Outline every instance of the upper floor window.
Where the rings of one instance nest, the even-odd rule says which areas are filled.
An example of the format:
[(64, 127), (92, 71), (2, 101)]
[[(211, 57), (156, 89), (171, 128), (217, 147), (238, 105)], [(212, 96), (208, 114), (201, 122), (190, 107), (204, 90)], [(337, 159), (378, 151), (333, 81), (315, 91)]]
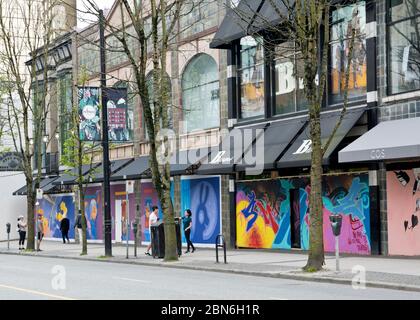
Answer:
[[(366, 55), (365, 27), (366, 23), (365, 6), (365, 1), (360, 2), (335, 9), (332, 13), (330, 32), (330, 59), (329, 104), (333, 104), (343, 102), (344, 96), (347, 70), (349, 73), (348, 94), (348, 100), (354, 100), (366, 97), (366, 89), (367, 83), (366, 68), (367, 64)], [(348, 57), (352, 36), (352, 27), (355, 27), (355, 34), (350, 69), (348, 70)]]
[(219, 96), (219, 86), (218, 67), (214, 59), (210, 56), (206, 54), (199, 54), (190, 61), (184, 71), (182, 78), (182, 100), (184, 120), (184, 132), (190, 132), (195, 130), (208, 129), (218, 127), (220, 123)]
[(249, 118), (264, 115), (264, 56), (263, 39), (261, 38), (253, 39), (255, 38), (249, 36), (241, 39), (240, 46), (240, 66), (239, 70), (241, 98), (240, 99), (241, 118)]
[(191, 1), (186, 3), (184, 7), (183, 12), (180, 17), (180, 34), (181, 38), (186, 38), (198, 33), (202, 32), (212, 27), (217, 26), (218, 22), (218, 1), (205, 1), (201, 2), (197, 1)]
[(303, 81), (302, 77), (303, 73), (303, 64), (300, 63), (301, 55), (296, 50), (295, 42), (287, 42), (280, 45), (276, 46), (275, 51), (275, 95), (274, 114), (285, 114), (305, 110), (307, 109), (307, 104), (303, 88)]
[(389, 44), (388, 57), (388, 73), (389, 77), (388, 84), (390, 94), (394, 94), (399, 93), (416, 90), (420, 90), (420, 2), (417, 0), (389, 0), (388, 25)]

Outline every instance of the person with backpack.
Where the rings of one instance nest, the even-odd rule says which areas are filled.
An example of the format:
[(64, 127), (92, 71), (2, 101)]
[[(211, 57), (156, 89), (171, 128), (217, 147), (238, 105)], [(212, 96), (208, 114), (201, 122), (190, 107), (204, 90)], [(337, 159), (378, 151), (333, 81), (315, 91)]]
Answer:
[(82, 242), (82, 233), (83, 235), (82, 228), (82, 216), (80, 212), (79, 212), (76, 219), (74, 228), (77, 228), (79, 237), (79, 241), (81, 245)]
[(17, 229), (19, 234), (19, 250), (24, 250), (24, 243), (26, 236), (26, 231), (27, 225), (24, 221), (24, 217), (22, 215), (18, 217)]

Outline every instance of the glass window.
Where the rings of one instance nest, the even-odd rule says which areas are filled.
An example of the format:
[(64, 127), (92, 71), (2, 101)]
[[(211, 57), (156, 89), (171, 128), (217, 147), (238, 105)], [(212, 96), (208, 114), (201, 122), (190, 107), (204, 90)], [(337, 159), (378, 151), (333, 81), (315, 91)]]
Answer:
[(197, 33), (202, 32), (212, 27), (217, 26), (218, 22), (218, 1), (208, 1), (198, 2), (192, 1), (189, 3), (187, 2), (183, 8), (183, 13), (180, 17), (180, 34), (181, 38), (186, 38), (192, 36)]
[(345, 80), (348, 63), (347, 59), (350, 45), (352, 30), (352, 25), (354, 25), (356, 30), (355, 36), (349, 77), (348, 94), (349, 101), (366, 96), (366, 87), (367, 83), (366, 70), (367, 63), (366, 58), (365, 27), (365, 2), (362, 1), (355, 4), (338, 8), (332, 12), (332, 21), (330, 33), (331, 34), (330, 51), (330, 69), (329, 104), (339, 103), (343, 101), (345, 86)]
[(255, 39), (252, 37), (245, 37), (241, 39), (240, 46), (240, 67), (239, 72), (241, 88), (241, 118), (247, 118), (264, 115), (264, 56), (262, 39)]
[(307, 105), (303, 87), (303, 81), (302, 77), (303, 69), (303, 64), (299, 63), (300, 55), (296, 50), (295, 43), (287, 42), (280, 45), (275, 48), (275, 80), (274, 78), (275, 86), (275, 104), (274, 115), (290, 113), (307, 109)]
[(70, 132), (73, 125), (72, 114), (72, 78), (71, 74), (65, 74), (58, 79), (58, 92), (59, 112), (59, 128), (60, 150), (64, 151), (64, 145), (66, 141), (70, 138)]
[(184, 130), (187, 132), (218, 127), (220, 124), (219, 97), (219, 85), (218, 68), (214, 59), (210, 56), (206, 54), (199, 54), (191, 60), (185, 69), (182, 79), (182, 93), (184, 124)]
[(389, 37), (389, 54), (388, 58), (389, 62), (389, 92), (393, 94), (420, 89), (420, 2), (417, 0), (389, 0), (389, 27), (388, 31)]

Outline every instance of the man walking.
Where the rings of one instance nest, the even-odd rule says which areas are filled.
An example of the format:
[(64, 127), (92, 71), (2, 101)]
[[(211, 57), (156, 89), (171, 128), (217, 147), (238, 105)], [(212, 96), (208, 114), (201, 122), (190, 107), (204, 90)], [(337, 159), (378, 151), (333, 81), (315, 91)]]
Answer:
[(69, 219), (68, 219), (66, 214), (65, 213), (60, 223), (60, 230), (62, 234), (63, 243), (65, 244), (66, 242), (65, 240), (67, 239), (67, 243), (70, 243), (68, 234), (70, 225)]
[(155, 224), (158, 220), (158, 212), (159, 210), (157, 206), (153, 206), (152, 211), (149, 216), (149, 228), (150, 242), (146, 250), (145, 254), (150, 256), (151, 255), (149, 252), (152, 247), (152, 241), (151, 228), (152, 224)]
[(37, 233), (37, 251), (43, 251), (40, 249), (40, 245), (44, 235), (44, 229), (42, 215), (41, 213), (38, 213), (38, 217), (36, 225)]
[(80, 212), (79, 212), (76, 219), (74, 228), (76, 229), (77, 228), (79, 239), (79, 243), (82, 244), (82, 233), (83, 235), (82, 228), (82, 216)]

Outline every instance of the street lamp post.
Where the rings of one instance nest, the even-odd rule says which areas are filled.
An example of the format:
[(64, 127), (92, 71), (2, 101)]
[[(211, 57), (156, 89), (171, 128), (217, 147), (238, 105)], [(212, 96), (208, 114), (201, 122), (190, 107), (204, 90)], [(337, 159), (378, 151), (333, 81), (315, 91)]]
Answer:
[(105, 247), (105, 256), (109, 257), (112, 256), (112, 241), (111, 232), (112, 228), (111, 223), (110, 200), (110, 170), (109, 172), (110, 165), (109, 154), (108, 131), (108, 116), (106, 100), (106, 71), (105, 48), (105, 20), (103, 10), (99, 10), (99, 14), (100, 56), (101, 74), (100, 81), (101, 93), (102, 115), (102, 135), (103, 157), (103, 169), (104, 183), (103, 187), (104, 197), (104, 228), (105, 233), (104, 237)]

